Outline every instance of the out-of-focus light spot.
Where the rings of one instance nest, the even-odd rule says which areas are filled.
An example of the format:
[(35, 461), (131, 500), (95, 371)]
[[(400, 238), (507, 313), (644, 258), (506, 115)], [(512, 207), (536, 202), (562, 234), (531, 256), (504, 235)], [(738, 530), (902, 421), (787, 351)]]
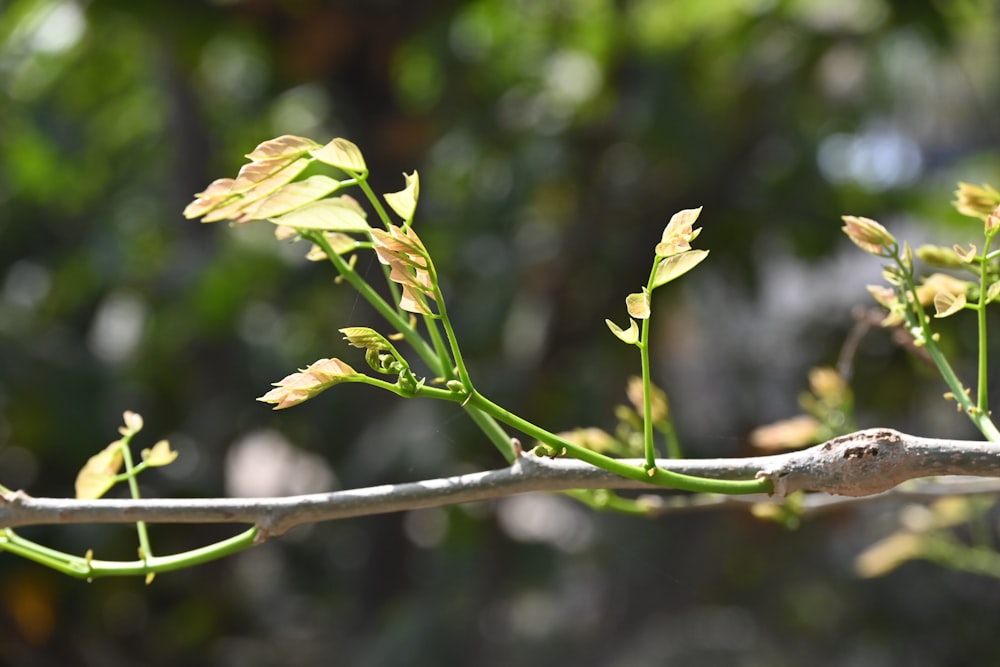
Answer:
[(51, 278), (48, 269), (38, 264), (28, 260), (21, 260), (16, 262), (8, 269), (3, 286), (3, 300), (12, 305), (33, 311), (48, 294), (51, 284)]
[(257, 430), (249, 433), (230, 447), (225, 462), (225, 484), (228, 495), (236, 497), (264, 497), (294, 495), (327, 491), (332, 488), (336, 480), (332, 470), (320, 456), (298, 449), (281, 434), (272, 430)]
[(596, 536), (591, 517), (580, 508), (566, 499), (555, 496), (540, 494), (525, 494), (502, 499), (498, 505), (497, 516), (500, 527), (507, 535), (516, 541), (546, 543), (568, 553), (578, 553), (589, 547), (595, 540)]
[(126, 361), (133, 355), (141, 340), (145, 327), (147, 316), (147, 307), (138, 296), (127, 292), (119, 291), (112, 293), (103, 300), (97, 310), (89, 335), (89, 345), (95, 356), (108, 363), (118, 363)]
[(427, 549), (438, 546), (447, 535), (449, 527), (449, 520), (447, 512), (441, 508), (426, 508), (407, 512), (403, 518), (403, 528), (406, 535), (416, 546)]
[(819, 61), (816, 72), (819, 84), (828, 98), (835, 100), (854, 99), (862, 94), (868, 66), (868, 57), (864, 51), (856, 45), (847, 43), (841, 43), (827, 50)]
[(203, 50), (200, 65), (201, 75), (213, 90), (213, 95), (245, 100), (257, 97), (263, 89), (268, 77), (267, 62), (250, 44), (228, 37), (218, 37), (208, 42)]
[(317, 84), (305, 84), (288, 90), (279, 97), (272, 108), (270, 120), (273, 133), (278, 134), (293, 134), (305, 136), (311, 136), (319, 133), (323, 124), (329, 119), (331, 111), (327, 94)]
[(550, 56), (544, 64), (544, 79), (550, 103), (559, 110), (564, 109), (570, 111), (593, 98), (599, 91), (603, 81), (602, 73), (592, 56), (583, 52), (571, 50), (561, 50)]
[(821, 171), (830, 182), (840, 184), (853, 182), (870, 191), (877, 192), (908, 185), (914, 182), (921, 173), (923, 162), (919, 147), (909, 136), (889, 128), (877, 128), (855, 135), (839, 133), (825, 138), (820, 145), (817, 158)]
[(31, 50), (41, 53), (58, 53), (68, 50), (77, 44), (86, 31), (86, 19), (82, 10), (76, 2), (66, 1), (48, 5), (39, 11), (35, 16), (35, 22), (29, 29), (31, 33), (28, 43)]

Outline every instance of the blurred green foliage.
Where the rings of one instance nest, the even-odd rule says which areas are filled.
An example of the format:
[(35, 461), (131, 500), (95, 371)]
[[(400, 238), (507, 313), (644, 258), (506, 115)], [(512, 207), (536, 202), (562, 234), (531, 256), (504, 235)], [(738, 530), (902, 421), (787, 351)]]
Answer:
[[(259, 486), (259, 468), (293, 470), (273, 488), (285, 494), (313, 484), (355, 486), (413, 479), (501, 463), (457, 411), (390, 401), (373, 390), (347, 388), (277, 416), (253, 401), (278, 376), (342, 349), (338, 327), (373, 324), (375, 317), (324, 271), (281, 249), (263, 228), (220, 229), (184, 222), (179, 211), (214, 177), (232, 174), (257, 142), (282, 133), (349, 138), (364, 148), (381, 193), (399, 189), (398, 172), (419, 167), (424, 185), (416, 222), (444, 277), (454, 318), (484, 392), (548, 427), (610, 426), (634, 362), (602, 324), (645, 279), (649, 249), (672, 211), (704, 204), (702, 243), (713, 256), (681, 285), (660, 294), (672, 313), (659, 326), (654, 379), (668, 390), (687, 453), (742, 453), (749, 428), (794, 413), (808, 366), (831, 361), (879, 269), (838, 236), (840, 213), (875, 217), (912, 241), (961, 242), (977, 234), (947, 208), (954, 182), (999, 180), (1000, 27), (995, 3), (813, 0), (340, 1), (126, 2), (119, 0), (0, 0), (0, 479), (37, 495), (68, 495), (79, 465), (108, 441), (124, 409), (136, 410), (181, 453), (176, 463), (146, 481), (146, 495), (212, 495)], [(518, 498), (499, 503), (319, 525), (225, 562), (159, 578), (147, 589), (136, 580), (82, 584), (0, 556), (0, 644), (5, 664), (291, 665), (552, 664), (986, 664), (996, 655), (997, 583), (915, 562), (880, 580), (855, 581), (850, 560), (884, 532), (885, 506), (809, 521), (795, 534), (741, 515), (688, 516), (652, 522), (596, 515), (556, 498)], [(960, 417), (939, 408), (940, 383), (876, 332), (860, 348), (854, 378), (860, 425), (895, 426), (928, 435), (968, 433)], [(76, 551), (131, 558), (132, 534), (122, 528), (38, 529), (28, 535)], [(153, 544), (166, 553), (226, 534), (213, 528), (153, 528)], [(953, 336), (956, 354), (973, 350), (974, 337)]]

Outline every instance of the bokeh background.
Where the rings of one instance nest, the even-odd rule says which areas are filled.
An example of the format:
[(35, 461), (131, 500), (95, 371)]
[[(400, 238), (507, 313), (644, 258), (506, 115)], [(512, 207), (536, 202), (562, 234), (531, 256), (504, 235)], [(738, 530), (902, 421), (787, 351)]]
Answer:
[[(365, 150), (377, 192), (399, 190), (403, 170), (419, 169), (423, 186), (417, 226), (436, 259), (477, 385), (496, 401), (554, 430), (590, 425), (608, 428), (638, 359), (607, 332), (603, 319), (624, 320), (624, 296), (645, 282), (658, 234), (674, 211), (704, 204), (700, 242), (712, 256), (679, 284), (656, 292), (655, 379), (669, 391), (683, 443), (691, 456), (743, 455), (751, 428), (795, 413), (809, 366), (833, 363), (880, 267), (839, 234), (840, 214), (873, 216), (910, 243), (973, 241), (981, 230), (947, 205), (957, 180), (1000, 183), (1000, 27), (996, 2), (881, 0), (451, 0), (136, 2), (117, 0), (0, 0), (0, 483), (39, 495), (69, 495), (81, 463), (115, 437), (124, 409), (145, 415), (141, 446), (169, 436), (181, 459), (142, 480), (148, 495), (280, 494), (406, 481), (501, 465), (503, 461), (454, 407), (395, 400), (367, 387), (344, 386), (296, 409), (274, 414), (253, 399), (290, 371), (323, 356), (351, 356), (336, 329), (378, 321), (325, 267), (302, 261), (302, 248), (275, 244), (268, 225), (200, 225), (179, 215), (185, 204), (213, 178), (233, 175), (255, 144), (279, 134), (350, 138)], [(155, 579), (79, 582), (0, 553), (0, 664), (13, 665), (675, 665), (983, 665), (995, 660), (998, 581), (915, 561), (880, 579), (858, 579), (852, 567), (858, 551), (896, 526), (896, 507), (873, 505), (812, 519), (795, 532), (734, 512), (641, 519), (592, 513), (564, 498), (527, 496), (499, 502), (346, 521), (305, 528), (233, 558)], [(861, 426), (892, 426), (927, 435), (975, 436), (940, 398), (943, 385), (876, 331), (862, 342), (853, 373)], [(104, 558), (134, 558), (134, 533), (126, 526), (25, 529), (26, 537)], [(232, 527), (154, 527), (153, 547), (162, 554), (232, 534)], [(957, 327), (947, 343), (960, 360), (973, 350), (972, 331)]]

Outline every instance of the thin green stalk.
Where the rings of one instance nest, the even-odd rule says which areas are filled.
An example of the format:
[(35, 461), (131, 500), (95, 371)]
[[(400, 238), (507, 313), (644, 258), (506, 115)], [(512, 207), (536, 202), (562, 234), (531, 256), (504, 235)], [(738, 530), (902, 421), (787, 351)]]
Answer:
[(387, 302), (339, 255), (332, 248), (325, 238), (322, 233), (305, 233), (304, 237), (318, 245), (326, 254), (340, 275), (391, 325), (397, 330), (425, 362), (431, 365), (435, 365), (437, 361), (437, 354), (399, 312)]
[(623, 477), (640, 481), (663, 487), (696, 492), (719, 493), (733, 495), (741, 494), (768, 493), (774, 489), (772, 483), (765, 478), (750, 480), (719, 480), (696, 477), (668, 471), (658, 468), (647, 469), (632, 465), (579, 446), (537, 426), (497, 405), (477, 392), (473, 392), (468, 398), (469, 403), (486, 413), (559, 451)]
[(367, 181), (367, 177), (363, 179), (358, 179), (358, 184), (375, 210), (378, 216), (387, 230), (392, 223), (380, 200), (371, 188)]
[(100, 577), (148, 575), (186, 568), (221, 558), (253, 546), (259, 529), (255, 526), (231, 538), (203, 547), (182, 553), (159, 557), (148, 556), (142, 560), (132, 561), (102, 561), (57, 551), (21, 537), (9, 529), (0, 534), (0, 551), (7, 551), (51, 568), (64, 574), (87, 580)]
[(650, 317), (642, 320), (639, 344), (641, 361), (641, 370), (643, 390), (643, 409), (644, 449), (647, 469), (652, 469), (656, 467), (656, 454), (653, 436), (652, 404), (651, 399), (650, 378), (649, 329)]
[[(434, 372), (443, 377), (454, 376), (450, 363), (443, 364), (440, 350), (433, 349), (397, 310), (389, 304), (345, 261), (333, 249), (321, 233), (306, 233), (305, 238), (317, 244), (326, 254), (340, 275), (392, 326), (398, 331), (430, 368)], [(472, 406), (464, 405), (464, 409), (509, 463), (514, 460), (515, 454), (509, 438), (492, 417), (481, 412)], [(435, 334), (440, 341), (440, 336), (436, 330), (429, 325), (428, 329), (433, 341)], [(437, 296), (443, 300), (438, 289)], [(465, 368), (463, 362), (460, 368)]]
[[(135, 500), (139, 500), (141, 497), (136, 476), (136, 471), (134, 467), (130, 448), (131, 436), (123, 438), (120, 445), (128, 484), (131, 496)], [(145, 522), (137, 521), (136, 525), (140, 548), (140, 554), (144, 560), (153, 556)]]
[(987, 231), (982, 261), (980, 263), (980, 275), (979, 296), (977, 312), (978, 332), (978, 372), (977, 407), (979, 411), (985, 413), (989, 411), (988, 390), (988, 352), (987, 319), (986, 311), (988, 288), (988, 263), (986, 259), (992, 241), (993, 235)]
[(441, 336), (436, 319), (429, 316), (425, 316), (424, 321), (427, 331), (438, 357), (440, 368), (432, 368), (431, 371), (446, 380), (455, 380), (455, 370), (448, 349)]
[(923, 347), (928, 353), (961, 409), (990, 442), (1000, 442), (1000, 431), (988, 416), (988, 412), (980, 409), (973, 403), (961, 381), (957, 376), (935, 340), (926, 313), (920, 303), (912, 273), (903, 263), (896, 247), (890, 255), (899, 267), (904, 278), (912, 307), (912, 313), (916, 319), (921, 332)]

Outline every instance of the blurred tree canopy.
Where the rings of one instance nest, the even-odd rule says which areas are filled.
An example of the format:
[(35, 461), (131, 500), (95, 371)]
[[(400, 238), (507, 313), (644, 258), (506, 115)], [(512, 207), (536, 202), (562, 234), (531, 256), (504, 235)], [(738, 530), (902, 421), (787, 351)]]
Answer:
[[(878, 218), (912, 240), (959, 241), (966, 232), (947, 204), (956, 181), (1000, 181), (1000, 25), (996, 3), (887, 0), (503, 0), (126, 2), (121, 0), (0, 0), (0, 482), (39, 495), (68, 495), (78, 466), (112, 437), (124, 409), (141, 411), (150, 431), (170, 435), (181, 459), (149, 483), (147, 494), (285, 493), (417, 479), (501, 463), (458, 411), (391, 401), (375, 392), (347, 387), (277, 416), (252, 401), (276, 378), (342, 347), (337, 328), (376, 320), (324, 271), (273, 242), (267, 229), (203, 227), (181, 219), (183, 206), (214, 177), (231, 175), (256, 143), (280, 134), (349, 138), (366, 150), (377, 191), (398, 190), (403, 170), (420, 169), (424, 191), (416, 222), (444, 277), (452, 311), (484, 391), (554, 429), (608, 424), (633, 362), (608, 335), (602, 319), (622, 314), (622, 296), (644, 282), (651, 248), (672, 211), (701, 204), (709, 261), (667, 294), (671, 313), (659, 324), (656, 378), (670, 393), (682, 437), (693, 454), (739, 454), (749, 427), (792, 413), (809, 365), (831, 362), (880, 268), (839, 238), (839, 214)], [(562, 498), (522, 497), (486, 506), (432, 510), (317, 526), (227, 561), (159, 578), (148, 589), (131, 580), (84, 585), (0, 554), (0, 644), (5, 664), (292, 665), (491, 664), (984, 664), (996, 654), (997, 583), (916, 563), (879, 580), (856, 580), (850, 561), (898, 508), (881, 506), (812, 521), (793, 534), (742, 515), (688, 516), (653, 522), (592, 514)], [(895, 426), (926, 435), (963, 435), (967, 426), (939, 401), (941, 386), (875, 332), (860, 349), (854, 376), (863, 425)], [(106, 553), (129, 548), (127, 530), (110, 528), (39, 529), (33, 534), (68, 549)], [(195, 546), (215, 528), (154, 529), (163, 550)]]

